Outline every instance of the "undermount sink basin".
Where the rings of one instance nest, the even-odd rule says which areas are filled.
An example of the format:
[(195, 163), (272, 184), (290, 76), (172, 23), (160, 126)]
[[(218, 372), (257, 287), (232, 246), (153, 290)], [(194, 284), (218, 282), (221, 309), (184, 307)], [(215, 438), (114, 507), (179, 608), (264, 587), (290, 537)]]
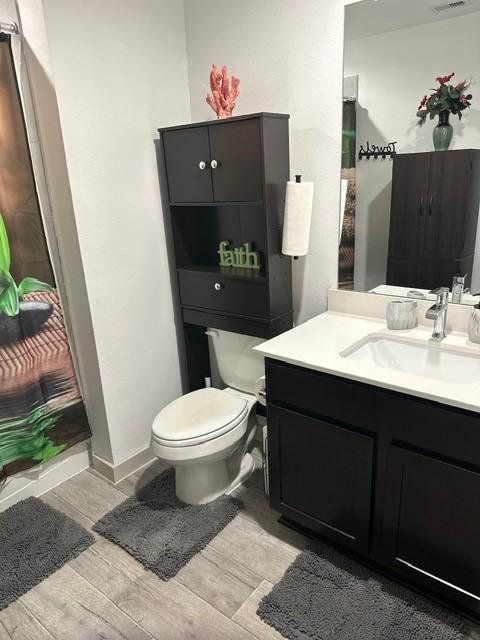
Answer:
[(341, 356), (349, 360), (372, 365), (427, 378), (462, 385), (480, 382), (480, 352), (476, 354), (446, 345), (380, 334), (371, 334), (341, 352)]

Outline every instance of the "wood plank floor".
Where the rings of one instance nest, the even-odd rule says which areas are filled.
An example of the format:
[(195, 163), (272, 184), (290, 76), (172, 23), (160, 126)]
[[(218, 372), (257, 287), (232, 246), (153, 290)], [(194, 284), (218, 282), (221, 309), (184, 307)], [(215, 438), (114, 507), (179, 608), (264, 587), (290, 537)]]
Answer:
[[(260, 600), (282, 576), (286, 569), (308, 542), (305, 537), (278, 524), (278, 515), (269, 508), (261, 487), (261, 475), (259, 471), (238, 492), (245, 504), (245, 509), (199, 554), (169, 582), (161, 581), (120, 548), (95, 534), (96, 541), (90, 548), (0, 613), (0, 640), (279, 640), (283, 637), (266, 625), (255, 614)], [(91, 470), (85, 471), (44, 495), (42, 499), (53, 507), (67, 514), (89, 530), (95, 521), (163, 470), (157, 462), (149, 467), (114, 486)], [(470, 638), (480, 640), (480, 633), (472, 628)]]

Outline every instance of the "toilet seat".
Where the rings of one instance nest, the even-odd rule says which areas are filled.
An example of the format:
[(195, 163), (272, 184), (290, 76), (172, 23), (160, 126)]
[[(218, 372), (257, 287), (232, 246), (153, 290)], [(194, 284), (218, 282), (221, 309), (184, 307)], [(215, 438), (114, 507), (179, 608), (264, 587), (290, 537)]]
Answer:
[(229, 432), (243, 421), (248, 412), (248, 403), (244, 398), (215, 388), (205, 388), (184, 395), (166, 406), (155, 418), (152, 427), (152, 437), (157, 444), (167, 447), (185, 447), (203, 443), (211, 440)]

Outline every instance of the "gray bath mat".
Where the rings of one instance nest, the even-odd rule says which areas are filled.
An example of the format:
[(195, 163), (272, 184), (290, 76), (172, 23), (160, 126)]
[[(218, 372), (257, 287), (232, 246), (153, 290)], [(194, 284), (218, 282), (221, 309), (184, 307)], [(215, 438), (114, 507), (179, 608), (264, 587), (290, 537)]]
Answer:
[(464, 640), (464, 624), (461, 618), (448, 610), (375, 573), (325, 544), (314, 542), (292, 563), (282, 579), (260, 603), (257, 613), (263, 620), (290, 640)]
[(47, 505), (37, 498), (32, 497), (15, 504), (0, 515), (0, 609), (4, 608), (53, 573), (71, 559), (77, 556), (94, 542), (94, 537), (73, 520)]
[(203, 549), (237, 514), (243, 507), (242, 503), (237, 499), (224, 495), (205, 505), (188, 505), (182, 502), (176, 497), (175, 490), (174, 469), (169, 469), (146, 485), (135, 495), (129, 498), (106, 515), (94, 525), (94, 530), (126, 550), (148, 569), (164, 580), (174, 577), (178, 572), (192, 557)]

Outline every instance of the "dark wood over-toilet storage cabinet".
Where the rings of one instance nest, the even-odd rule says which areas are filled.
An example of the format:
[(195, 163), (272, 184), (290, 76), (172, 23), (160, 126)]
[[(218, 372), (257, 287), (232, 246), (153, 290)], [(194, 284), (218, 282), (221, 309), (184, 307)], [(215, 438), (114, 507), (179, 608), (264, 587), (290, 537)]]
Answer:
[[(175, 294), (177, 333), (183, 354), (184, 391), (189, 391), (203, 387), (210, 368), (205, 328), (210, 327), (258, 337), (270, 338), (292, 327), (293, 321), (291, 279), (291, 259), (281, 253), (285, 192), (289, 174), (288, 115), (260, 113), (220, 120), (160, 129), (160, 140), (156, 141), (173, 289)], [(249, 243), (259, 254), (261, 269), (253, 270), (219, 266), (218, 250), (220, 241), (228, 241), (233, 248)]]

